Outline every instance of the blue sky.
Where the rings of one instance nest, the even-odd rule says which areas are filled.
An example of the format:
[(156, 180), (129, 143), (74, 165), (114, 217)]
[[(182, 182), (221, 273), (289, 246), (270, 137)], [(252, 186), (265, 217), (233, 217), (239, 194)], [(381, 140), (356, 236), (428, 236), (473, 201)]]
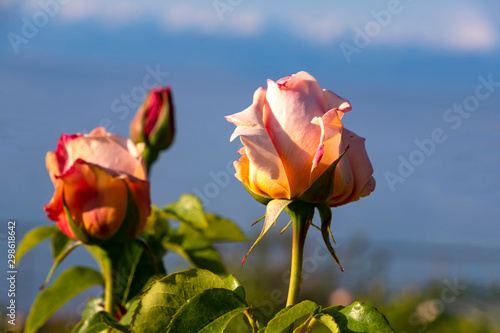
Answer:
[[(234, 126), (226, 122), (223, 116), (243, 110), (251, 103), (253, 92), (269, 78), (275, 80), (305, 69), (316, 77), (322, 86), (350, 100), (354, 110), (342, 118), (346, 127), (367, 139), (367, 149), (374, 166), (377, 188), (372, 195), (357, 202), (334, 210), (334, 232), (340, 240), (363, 232), (370, 240), (497, 247), (499, 233), (500, 165), (500, 87), (494, 83), (500, 81), (500, 23), (496, 17), (500, 10), (500, 3), (492, 1), (372, 1), (356, 2), (332, 1), (271, 3), (264, 1), (150, 1), (146, 3), (131, 1), (3, 1), (0, 5), (0, 171), (0, 219), (17, 219), (25, 227), (49, 223), (41, 207), (51, 199), (53, 188), (45, 168), (45, 153), (54, 149), (60, 134), (87, 131), (102, 124), (120, 135), (128, 135), (128, 124), (137, 109), (122, 102), (123, 95), (131, 96), (130, 105), (138, 104), (142, 97), (145, 77), (156, 71), (156, 78), (145, 82), (172, 85), (177, 109), (178, 133), (173, 148), (164, 154), (152, 171), (152, 198), (159, 206), (173, 201), (183, 192), (203, 193), (207, 210), (233, 218), (248, 232), (250, 223), (263, 214), (264, 207), (254, 202), (232, 175), (228, 178), (227, 165), (237, 157), (238, 142), (228, 143)], [(414, 142), (429, 142), (435, 129), (441, 130), (440, 141), (428, 155)], [(418, 164), (408, 177), (399, 175), (400, 156), (407, 161), (412, 156)], [(485, 80), (495, 82), (479, 91), (490, 94), (475, 104), (474, 95)], [(453, 111), (454, 104), (471, 103), (465, 117)], [(388, 173), (401, 177), (392, 187), (386, 179)], [(44, 6), (55, 14), (44, 16)], [(36, 23), (34, 32), (24, 26)], [(217, 185), (213, 175), (218, 175), (222, 185)], [(353, 52), (346, 56), (346, 45)]]

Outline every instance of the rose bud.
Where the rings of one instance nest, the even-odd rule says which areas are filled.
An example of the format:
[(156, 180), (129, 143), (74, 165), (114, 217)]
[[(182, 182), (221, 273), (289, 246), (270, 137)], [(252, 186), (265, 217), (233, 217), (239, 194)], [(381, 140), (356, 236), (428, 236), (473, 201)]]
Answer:
[(175, 132), (174, 109), (171, 91), (171, 87), (160, 87), (150, 91), (142, 105), (141, 105), (130, 126), (130, 137), (135, 143), (144, 142), (146, 145), (147, 152), (151, 157), (145, 155), (147, 167), (151, 165), (157, 157), (159, 152), (168, 148), (173, 142)]
[(276, 81), (268, 80), (268, 89), (260, 88), (255, 92), (252, 105), (243, 111), (226, 117), (228, 121), (234, 123), (237, 127), (231, 137), (231, 142), (239, 135), (244, 147), (238, 152), (242, 155), (239, 161), (235, 161), (236, 176), (252, 194), (262, 202), (271, 199), (299, 199), (306, 202), (327, 204), (331, 207), (343, 205), (370, 194), (375, 188), (373, 169), (364, 146), (365, 139), (344, 128), (341, 120), (345, 112), (351, 111), (351, 103), (328, 90), (322, 89), (317, 80), (305, 71)]
[(55, 192), (49, 204), (44, 207), (50, 219), (57, 222), (58, 227), (66, 236), (90, 244), (96, 244), (111, 240), (121, 242), (132, 239), (143, 230), (150, 212), (150, 184), (147, 180), (146, 171), (142, 156), (142, 143), (139, 148), (129, 139), (113, 134), (107, 133), (103, 127), (95, 128), (90, 134), (61, 135), (55, 151), (47, 153), (46, 165), (55, 188)]

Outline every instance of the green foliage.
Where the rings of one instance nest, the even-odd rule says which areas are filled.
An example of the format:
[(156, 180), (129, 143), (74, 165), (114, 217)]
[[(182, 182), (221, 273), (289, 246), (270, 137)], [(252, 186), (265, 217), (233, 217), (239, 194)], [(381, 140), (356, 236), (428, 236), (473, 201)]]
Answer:
[(62, 233), (57, 227), (58, 226), (54, 226), (55, 230), (51, 238), (51, 243), (52, 253), (54, 258), (58, 257), (60, 254), (71, 241), (71, 239)]
[(55, 225), (48, 226), (43, 226), (34, 228), (27, 232), (21, 241), (18, 247), (16, 254), (17, 264), (25, 254), (41, 242), (48, 238), (53, 236), (58, 230), (58, 227)]
[(304, 301), (293, 306), (289, 306), (277, 313), (275, 317), (269, 322), (267, 327), (264, 333), (277, 333), (282, 332), (285, 330), (295, 322), (304, 316), (308, 316), (316, 312), (319, 308), (319, 306), (313, 302), (309, 301)]
[(239, 228), (234, 222), (212, 213), (205, 213), (200, 201), (196, 196), (189, 194), (183, 194), (177, 202), (167, 205), (163, 209), (155, 211), (156, 221), (151, 223), (154, 225), (158, 223), (165, 225), (168, 224), (168, 219), (173, 219), (182, 223), (175, 230), (169, 226), (164, 228), (163, 236), (161, 243), (164, 249), (174, 252), (189, 262), (196, 267), (209, 270), (217, 274), (227, 275), (225, 266), (219, 254), (212, 244), (215, 242), (230, 241), (244, 241), (246, 238)]
[(204, 235), (208, 241), (213, 242), (221, 242), (230, 241), (232, 242), (245, 241), (248, 239), (246, 237), (240, 229), (234, 222), (215, 214), (211, 213), (207, 213), (206, 217), (208, 224), (207, 228), (202, 229)]
[(103, 279), (101, 273), (89, 268), (76, 266), (70, 268), (62, 273), (51, 286), (39, 293), (32, 307), (26, 322), (25, 331), (27, 333), (36, 332), (50, 317), (58, 309), (65, 303), (76, 295), (90, 287), (103, 284)]
[(320, 313), (313, 317), (316, 321), (326, 327), (330, 332), (334, 333), (341, 332), (341, 331), (338, 324), (336, 323), (334, 318), (328, 314)]
[(163, 208), (163, 210), (168, 218), (171, 218), (192, 225), (193, 227), (203, 229), (208, 227), (208, 222), (205, 215), (201, 202), (197, 197), (191, 194), (183, 194), (177, 202), (170, 204)]
[(72, 331), (72, 333), (99, 333), (107, 329), (109, 333), (113, 333), (122, 332), (124, 333), (129, 332), (129, 326), (122, 325), (115, 321), (108, 313), (103, 311), (99, 311), (77, 324)]
[(181, 224), (171, 237), (165, 238), (163, 244), (165, 248), (173, 251), (191, 263), (196, 267), (200, 268), (207, 269), (217, 274), (227, 274), (222, 259), (216, 250), (206, 238), (201, 231), (197, 230), (186, 224)]
[(235, 316), (244, 312), (248, 308), (241, 300), (239, 296), (232, 291), (227, 289), (215, 288), (206, 290), (192, 298), (179, 309), (173, 317), (168, 327), (167, 332), (172, 333), (197, 332), (202, 333), (218, 333), (223, 332), (230, 320)]
[(218, 276), (206, 270), (196, 269), (190, 269), (185, 271), (180, 272), (169, 275), (160, 280), (154, 282), (141, 298), (132, 316), (131, 325), (134, 332), (165, 332), (172, 318), (175, 314), (186, 302), (200, 293), (206, 290), (215, 288), (230, 289), (226, 283)]
[(244, 301), (246, 297), (246, 295), (245, 291), (243, 287), (240, 283), (233, 275), (230, 275), (224, 279), (224, 281), (227, 285), (240, 299)]
[(394, 332), (384, 315), (379, 312), (376, 308), (365, 305), (363, 302), (355, 302), (349, 306), (345, 307), (336, 306), (334, 307), (325, 308), (322, 312), (332, 316), (338, 324), (341, 332), (352, 333), (361, 332), (372, 333), (389, 333)]

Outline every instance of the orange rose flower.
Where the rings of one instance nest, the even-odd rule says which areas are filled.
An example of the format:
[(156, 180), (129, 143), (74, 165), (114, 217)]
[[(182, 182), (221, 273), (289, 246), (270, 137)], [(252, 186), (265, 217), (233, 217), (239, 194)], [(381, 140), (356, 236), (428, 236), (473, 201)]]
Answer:
[[(238, 152), (242, 155), (239, 161), (235, 161), (236, 177), (249, 189), (258, 196), (275, 199), (299, 199), (307, 201), (326, 203), (331, 207), (343, 205), (370, 194), (375, 188), (373, 169), (365, 149), (365, 139), (344, 128), (341, 120), (345, 112), (351, 111), (351, 103), (328, 90), (322, 89), (317, 80), (305, 71), (276, 81), (268, 80), (268, 89), (260, 88), (255, 92), (252, 105), (244, 111), (225, 117), (237, 126), (231, 138), (231, 142), (239, 135), (244, 147)], [(335, 170), (333, 192), (329, 181), (323, 186), (314, 183), (342, 154), (349, 147), (345, 157), (341, 158)], [(306, 192), (314, 184), (316, 193)]]
[(57, 222), (58, 227), (66, 236), (86, 242), (93, 239), (101, 241), (108, 240), (120, 231), (118, 241), (125, 241), (138, 235), (143, 229), (150, 212), (150, 186), (146, 173), (140, 149), (129, 139), (106, 132), (104, 128), (96, 128), (89, 134), (61, 135), (55, 151), (47, 153), (46, 160), (46, 165), (55, 188), (55, 192), (49, 204), (44, 207), (50, 219)]

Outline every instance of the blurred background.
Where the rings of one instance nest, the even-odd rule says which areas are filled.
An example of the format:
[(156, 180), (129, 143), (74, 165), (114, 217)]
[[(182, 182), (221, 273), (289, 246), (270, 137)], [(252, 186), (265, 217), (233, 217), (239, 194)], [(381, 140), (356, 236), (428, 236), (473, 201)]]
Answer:
[[(52, 197), (53, 187), (45, 168), (45, 153), (54, 149), (61, 133), (87, 132), (98, 126), (127, 137), (129, 123), (150, 86), (172, 85), (178, 127), (174, 146), (160, 157), (152, 172), (152, 199), (159, 207), (177, 199), (184, 191), (199, 195), (207, 211), (213, 211), (236, 221), (250, 238), (248, 243), (218, 247), (234, 273), (246, 284), (252, 301), (269, 309), (269, 316), (284, 304), (290, 234), (278, 235), (288, 220), (285, 213), (242, 268), (239, 263), (260, 230), (249, 226), (264, 213), (264, 207), (253, 200), (233, 176), (232, 163), (241, 144), (228, 142), (235, 125), (226, 122), (223, 116), (243, 110), (251, 104), (253, 92), (269, 79), (276, 80), (305, 69), (319, 80), (321, 86), (349, 99), (354, 109), (343, 118), (344, 126), (365, 138), (378, 186), (371, 196), (334, 210), (333, 231), (345, 272), (340, 272), (320, 241), (320, 233), (313, 229), (308, 237), (302, 299), (309, 298), (323, 305), (350, 303), (357, 298), (382, 309), (397, 332), (494, 332), (500, 328), (500, 173), (500, 106), (500, 3), (495, 1), (427, 0), (279, 2), (232, 0), (107, 1), (89, 0), (0, 0), (0, 190), (1, 250), (6, 253), (7, 220), (17, 220), (18, 241), (32, 227), (51, 223), (42, 210)], [(24, 258), (18, 270), (18, 319), (26, 315), (51, 265), (49, 244), (43, 244)], [(57, 313), (51, 332), (65, 331), (76, 323), (86, 296), (101, 292), (94, 288)], [(84, 251), (76, 251), (58, 271), (75, 264), (95, 265)], [(167, 269), (173, 271), (187, 265), (167, 255)], [(6, 300), (7, 280), (0, 279), (2, 310)], [(2, 271), (7, 271), (6, 260), (1, 260)]]

